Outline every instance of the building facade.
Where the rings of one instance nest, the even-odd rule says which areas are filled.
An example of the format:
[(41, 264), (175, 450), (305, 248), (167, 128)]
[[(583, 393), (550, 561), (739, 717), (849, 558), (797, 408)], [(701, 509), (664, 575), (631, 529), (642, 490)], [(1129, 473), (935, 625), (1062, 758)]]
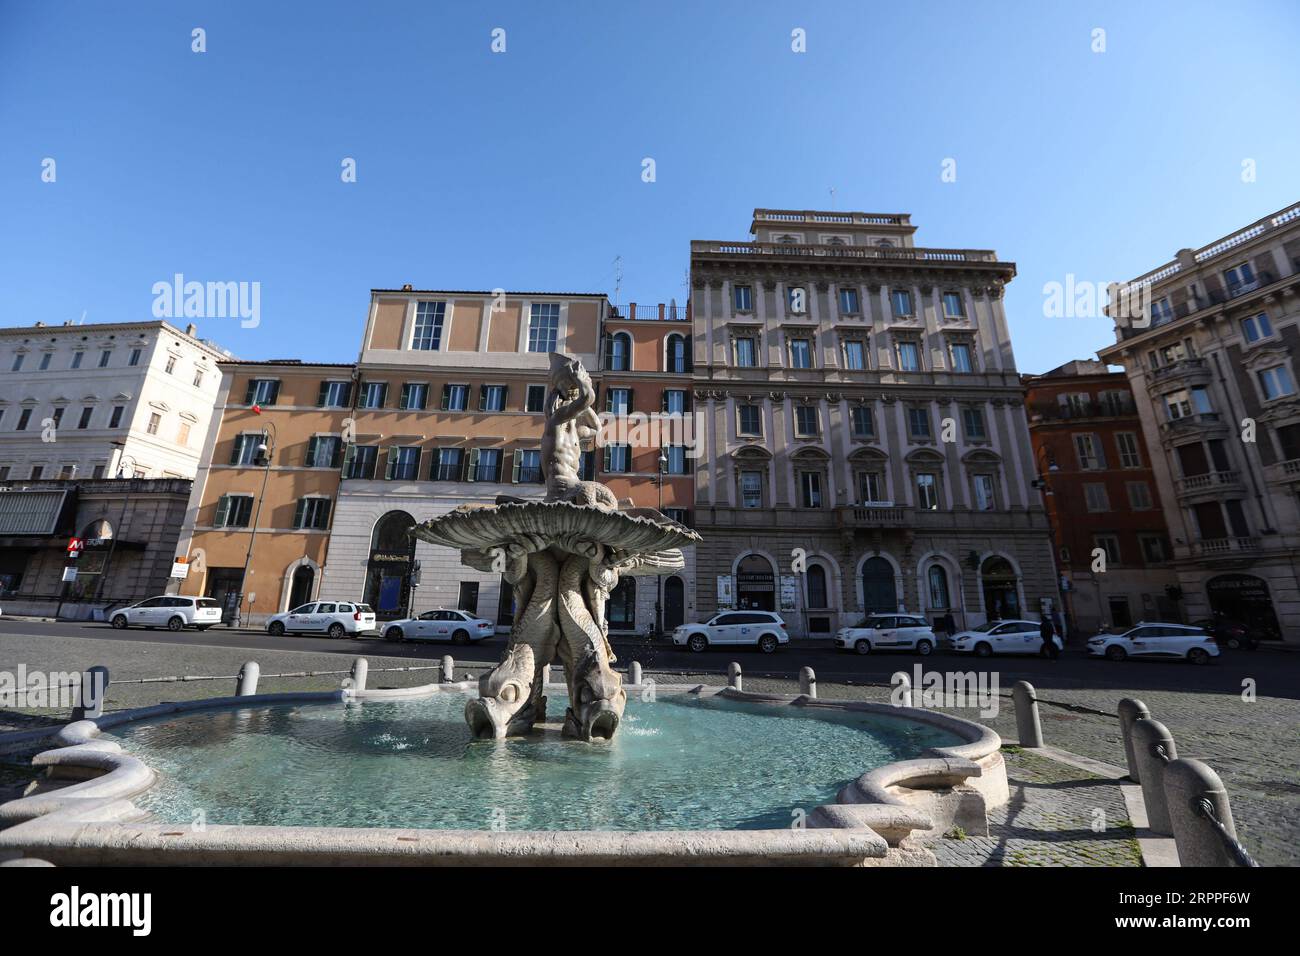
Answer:
[(1124, 366), (1153, 458), (1154, 471), (1174, 549), (1174, 559), (1187, 615), (1194, 620), (1218, 614), (1256, 626), (1263, 634), (1300, 642), (1300, 399), (1297, 392), (1295, 360), (1300, 344), (1300, 205), (1290, 206), (1198, 249), (1181, 249), (1174, 259), (1124, 285), (1119, 302), (1150, 302), (1136, 318), (1115, 315), (1117, 342), (1098, 353), (1105, 362)]
[(1064, 612), (1072, 633), (1090, 636), (1105, 626), (1123, 630), (1141, 620), (1181, 621), (1182, 609), (1177, 598), (1178, 577), (1172, 566), (1173, 555), (1152, 462), (1127, 376), (1095, 360), (1074, 361), (1044, 374), (1024, 377), (1030, 434), (1063, 585)]
[(0, 481), (116, 477), (191, 479), (197, 471), (203, 438), (208, 428), (221, 377), (216, 364), (230, 355), (208, 341), (198, 339), (195, 325), (183, 331), (163, 321), (0, 328)]
[(958, 627), (1040, 611), (1043, 600), (1059, 600), (1047, 522), (1033, 479), (1033, 455), (1002, 302), (1002, 290), (1016, 269), (986, 250), (916, 248), (908, 215), (758, 209), (753, 216), (750, 241), (695, 241), (690, 244), (696, 408), (704, 420), (704, 456), (697, 471), (695, 521), (704, 541), (696, 547), (697, 617), (728, 607), (780, 610), (793, 634), (827, 634), (871, 611), (914, 610), (932, 620), (950, 614)]

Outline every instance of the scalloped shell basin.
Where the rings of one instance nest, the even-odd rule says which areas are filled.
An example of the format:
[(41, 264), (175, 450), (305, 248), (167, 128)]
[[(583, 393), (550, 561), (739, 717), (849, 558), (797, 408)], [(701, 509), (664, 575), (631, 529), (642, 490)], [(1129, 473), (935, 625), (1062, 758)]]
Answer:
[[(116, 728), (111, 735), (158, 772), (159, 783), (133, 801), (163, 823), (191, 824), (200, 810), (211, 824), (536, 830), (788, 829), (797, 813), (831, 801), (842, 786), (870, 769), (961, 740), (938, 728), (871, 714), (772, 706), (748, 702), (665, 696), (654, 702), (631, 701), (615, 740), (590, 745), (545, 733), (503, 741), (471, 741), (463, 716), (465, 695), (440, 692), (422, 700), (335, 705), (277, 705), (142, 722)], [(552, 695), (548, 712), (562, 714), (567, 701)]]

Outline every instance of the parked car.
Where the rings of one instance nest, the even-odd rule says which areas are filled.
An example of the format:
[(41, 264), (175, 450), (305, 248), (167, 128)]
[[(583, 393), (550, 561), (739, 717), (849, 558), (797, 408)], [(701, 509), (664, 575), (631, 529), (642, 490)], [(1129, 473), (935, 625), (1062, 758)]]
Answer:
[(1245, 648), (1251, 650), (1257, 649), (1261, 639), (1259, 633), (1244, 623), (1223, 618), (1205, 619), (1192, 622), (1192, 626), (1200, 628), (1213, 636), (1219, 644), (1233, 650)]
[(173, 595), (166, 595), (151, 598), (113, 611), (109, 619), (113, 629), (123, 629), (133, 626), (152, 628), (165, 627), (173, 631), (179, 631), (190, 626), (203, 631), (221, 622), (222, 610), (218, 602), (210, 598)]
[(340, 638), (348, 634), (357, 634), (375, 629), (376, 620), (375, 613), (369, 605), (350, 602), (335, 602), (326, 601), (308, 603), (288, 611), (269, 617), (266, 627), (268, 633), (278, 636), (288, 633), (323, 632), (334, 638)]
[(416, 617), (393, 621), (386, 626), (383, 632), (385, 639), (392, 641), (448, 641), (460, 645), (487, 639), (495, 634), (495, 624), (488, 620), (479, 618), (461, 610), (440, 608), (423, 613)]
[(912, 650), (922, 655), (929, 655), (938, 643), (931, 626), (921, 617), (907, 614), (870, 614), (855, 626), (838, 630), (836, 637), (836, 648), (843, 650), (851, 649), (860, 654), (867, 654), (874, 650)]
[(1087, 641), (1088, 653), (1093, 656), (1104, 656), (1110, 660), (1121, 661), (1129, 657), (1176, 659), (1186, 659), (1196, 664), (1204, 664), (1221, 655), (1220, 649), (1214, 637), (1201, 628), (1177, 624), (1143, 622), (1119, 634), (1099, 633)]
[(702, 652), (712, 645), (748, 645), (755, 646), (764, 653), (772, 653), (781, 645), (789, 642), (785, 621), (775, 612), (746, 610), (721, 612), (704, 623), (692, 623), (679, 626), (671, 633), (674, 645), (684, 645), (694, 652)]
[[(996, 654), (1038, 654), (1044, 649), (1040, 631), (1041, 622), (1025, 620), (1002, 620), (989, 622), (957, 633), (952, 638), (952, 650), (959, 653), (972, 653), (979, 657), (987, 657)], [(1059, 650), (1065, 646), (1060, 636), (1054, 634), (1052, 640)]]

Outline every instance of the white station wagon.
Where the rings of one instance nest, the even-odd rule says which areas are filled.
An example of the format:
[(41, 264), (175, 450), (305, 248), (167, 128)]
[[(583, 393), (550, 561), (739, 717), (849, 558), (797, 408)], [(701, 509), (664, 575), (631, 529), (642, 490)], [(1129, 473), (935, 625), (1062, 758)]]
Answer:
[(1195, 664), (1205, 664), (1222, 653), (1215, 639), (1201, 628), (1177, 624), (1141, 622), (1136, 626), (1120, 634), (1101, 633), (1087, 640), (1088, 653), (1093, 656), (1104, 656), (1113, 661), (1122, 661), (1130, 657), (1143, 658), (1186, 659)]
[(921, 617), (907, 614), (878, 613), (869, 615), (855, 627), (841, 628), (837, 633), (835, 641), (837, 649), (852, 650), (859, 654), (867, 654), (874, 650), (912, 650), (921, 655), (928, 655), (936, 648), (937, 640), (930, 625)]
[(151, 628), (165, 627), (174, 632), (193, 626), (202, 632), (222, 621), (222, 607), (216, 600), (205, 597), (191, 597), (176, 595), (167, 595), (150, 598), (134, 605), (113, 611), (109, 620), (114, 629), (124, 629), (131, 626)]
[(420, 614), (416, 617), (391, 622), (384, 628), (384, 639), (392, 641), (449, 641), (455, 644), (463, 645), (489, 638), (495, 634), (495, 626), (493, 622), (472, 615), (462, 610), (440, 608)]
[(754, 646), (764, 653), (772, 653), (781, 645), (790, 641), (783, 618), (775, 612), (747, 610), (721, 612), (703, 624), (695, 623), (681, 625), (672, 632), (673, 645), (684, 645), (694, 652), (702, 652), (712, 645), (743, 645)]
[[(1042, 650), (1041, 623), (1027, 620), (1002, 620), (989, 622), (953, 635), (951, 642), (952, 650), (962, 653), (973, 653), (978, 657), (986, 657), (996, 654), (1038, 654)], [(1064, 648), (1060, 635), (1053, 635), (1053, 642), (1059, 650)]]
[(286, 612), (270, 616), (266, 628), (271, 635), (278, 636), (288, 633), (323, 632), (334, 638), (340, 638), (348, 634), (356, 634), (374, 629), (376, 622), (375, 613), (369, 605), (350, 602), (333, 602), (325, 601), (305, 604)]

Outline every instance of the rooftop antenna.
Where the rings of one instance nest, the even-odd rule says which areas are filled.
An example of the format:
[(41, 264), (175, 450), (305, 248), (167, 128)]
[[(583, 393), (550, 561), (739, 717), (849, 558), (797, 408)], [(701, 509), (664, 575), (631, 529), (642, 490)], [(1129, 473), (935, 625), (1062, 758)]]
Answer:
[(835, 203), (836, 188), (833, 185), (829, 190), (831, 201), (831, 209), (833, 210), (836, 208)]
[(622, 259), (621, 255), (617, 255), (614, 260), (615, 274), (615, 290), (614, 299), (616, 306), (621, 301), (620, 297), (621, 283), (623, 274), (622, 271)]

